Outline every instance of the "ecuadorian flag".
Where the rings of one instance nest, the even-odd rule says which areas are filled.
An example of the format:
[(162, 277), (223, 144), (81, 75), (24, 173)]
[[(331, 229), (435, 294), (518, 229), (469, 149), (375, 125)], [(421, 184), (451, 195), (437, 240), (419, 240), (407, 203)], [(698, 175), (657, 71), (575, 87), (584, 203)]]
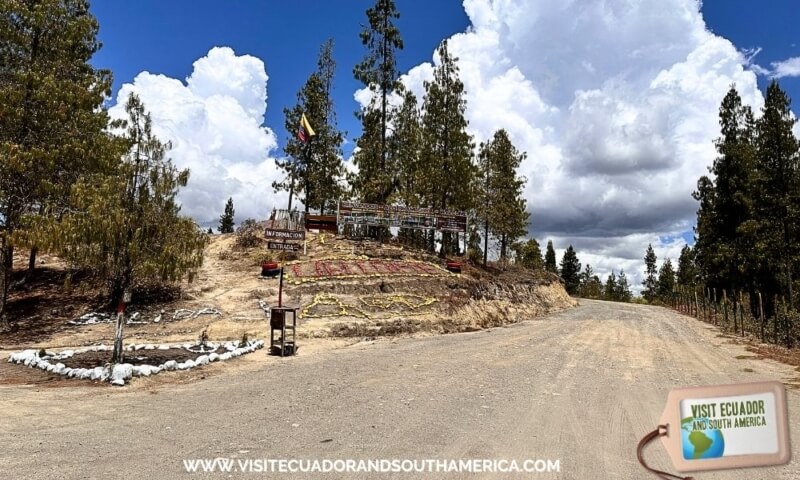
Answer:
[(315, 133), (304, 113), (302, 113), (300, 124), (297, 135), (300, 141), (307, 143), (311, 137), (315, 136)]

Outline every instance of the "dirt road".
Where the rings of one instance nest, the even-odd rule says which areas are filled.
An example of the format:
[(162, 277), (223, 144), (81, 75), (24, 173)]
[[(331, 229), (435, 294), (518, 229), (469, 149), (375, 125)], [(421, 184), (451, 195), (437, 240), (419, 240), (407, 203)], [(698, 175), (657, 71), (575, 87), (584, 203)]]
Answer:
[[(182, 459), (226, 457), (243, 459), (290, 458), (316, 459), (427, 458), (560, 459), (561, 473), (443, 475), (438, 478), (644, 479), (649, 478), (634, 459), (637, 440), (657, 425), (668, 391), (673, 387), (777, 379), (796, 384), (800, 372), (776, 362), (739, 357), (750, 354), (711, 327), (661, 308), (582, 300), (580, 307), (510, 327), (468, 334), (362, 343), (344, 349), (310, 352), (288, 359), (265, 358), (261, 351), (234, 370), (227, 369), (191, 384), (137, 384), (119, 389), (0, 386), (1, 478), (315, 478), (311, 475), (223, 474), (185, 474)], [(701, 479), (800, 479), (800, 457), (790, 464), (779, 468), (696, 474)], [(792, 438), (800, 443), (800, 392), (788, 389)], [(654, 467), (671, 468), (661, 446), (657, 442), (646, 451)], [(346, 475), (322, 474), (320, 478), (429, 478), (433, 475)]]

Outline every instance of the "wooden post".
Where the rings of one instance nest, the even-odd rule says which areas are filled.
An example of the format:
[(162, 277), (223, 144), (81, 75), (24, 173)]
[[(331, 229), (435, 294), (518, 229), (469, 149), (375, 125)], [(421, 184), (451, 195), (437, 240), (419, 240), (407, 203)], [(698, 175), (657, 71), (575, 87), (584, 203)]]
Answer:
[(762, 297), (760, 290), (758, 293), (759, 308), (761, 328), (761, 341), (764, 342), (765, 340), (765, 328), (764, 317)]
[(695, 317), (698, 318), (699, 318), (699, 302), (698, 298), (697, 291), (698, 290), (694, 289), (694, 293), (695, 313)]
[(742, 291), (740, 291), (740, 297), (741, 319), (741, 335), (744, 336), (745, 334), (745, 328), (744, 323), (746, 311), (744, 307), (744, 297)]
[(714, 314), (713, 323), (715, 326), (717, 323), (718, 310), (718, 306), (716, 289), (714, 286), (713, 291), (713, 305), (714, 309), (713, 316)]
[(727, 292), (723, 288), (723, 318), (725, 326), (727, 329), (728, 321), (727, 298)]
[(733, 329), (734, 334), (738, 333), (737, 315), (738, 305), (737, 297), (736, 292), (734, 289), (732, 292), (733, 324), (734, 322)]
[(774, 295), (773, 312), (773, 340), (776, 345), (778, 344), (778, 320), (779, 316), (778, 307), (778, 298), (777, 294)]

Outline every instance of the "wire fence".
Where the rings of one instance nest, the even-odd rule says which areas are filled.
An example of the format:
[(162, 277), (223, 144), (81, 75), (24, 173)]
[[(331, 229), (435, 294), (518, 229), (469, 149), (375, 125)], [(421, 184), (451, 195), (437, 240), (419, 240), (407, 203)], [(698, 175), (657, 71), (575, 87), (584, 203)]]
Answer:
[[(784, 297), (776, 295), (766, 300), (759, 291), (752, 295), (747, 292), (706, 288), (676, 287), (667, 303), (675, 310), (703, 321), (720, 327), (723, 331), (741, 336), (758, 338), (763, 342), (794, 348), (800, 345), (800, 312), (791, 308)], [(768, 302), (772, 308), (764, 310)], [(769, 310), (773, 311), (771, 315), (765, 314)]]

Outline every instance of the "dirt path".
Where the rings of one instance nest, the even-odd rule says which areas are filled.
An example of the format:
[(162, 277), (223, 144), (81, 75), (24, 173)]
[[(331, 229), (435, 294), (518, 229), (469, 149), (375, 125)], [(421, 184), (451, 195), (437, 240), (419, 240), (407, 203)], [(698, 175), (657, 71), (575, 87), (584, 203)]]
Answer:
[[(669, 389), (685, 386), (776, 379), (795, 384), (800, 373), (776, 361), (735, 358), (749, 353), (706, 325), (662, 308), (584, 301), (580, 307), (507, 328), (467, 334), (361, 343), (344, 349), (308, 351), (281, 361), (257, 353), (228, 365), (211, 365), (207, 378), (174, 385), (149, 379), (121, 389), (0, 387), (0, 429), (5, 437), (0, 454), (0, 478), (315, 478), (311, 476), (273, 475), (185, 474), (182, 459), (226, 457), (259, 459), (268, 458), (518, 458), (560, 458), (561, 473), (539, 474), (534, 478), (573, 479), (650, 479), (634, 459), (637, 440), (657, 424)], [(779, 468), (696, 474), (696, 479), (800, 479), (800, 457), (790, 464)], [(800, 391), (789, 388), (790, 433), (800, 443)], [(659, 444), (646, 450), (652, 465), (669, 469), (669, 462)], [(428, 478), (432, 475), (371, 476), (325, 474), (319, 478)], [(458, 476), (450, 474), (438, 478), (532, 478), (521, 475), (479, 474)]]

